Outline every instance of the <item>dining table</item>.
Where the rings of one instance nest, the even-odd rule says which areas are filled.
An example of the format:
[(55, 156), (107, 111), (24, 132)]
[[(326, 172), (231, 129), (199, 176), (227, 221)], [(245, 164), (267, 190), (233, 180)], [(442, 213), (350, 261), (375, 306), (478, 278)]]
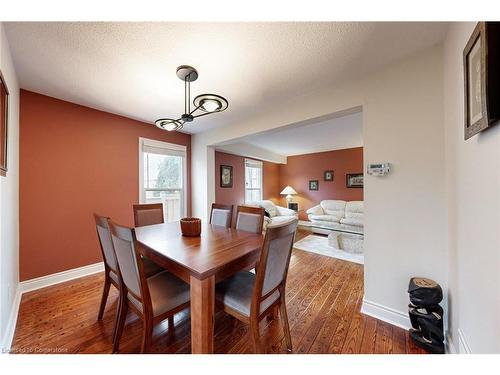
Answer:
[(215, 283), (240, 271), (254, 268), (259, 258), (264, 239), (261, 233), (248, 232), (202, 222), (200, 236), (190, 237), (182, 235), (179, 221), (135, 228), (136, 236), (141, 248), (141, 253), (151, 260), (186, 282), (190, 285), (191, 343), (191, 350), (193, 354), (213, 353), (214, 349)]

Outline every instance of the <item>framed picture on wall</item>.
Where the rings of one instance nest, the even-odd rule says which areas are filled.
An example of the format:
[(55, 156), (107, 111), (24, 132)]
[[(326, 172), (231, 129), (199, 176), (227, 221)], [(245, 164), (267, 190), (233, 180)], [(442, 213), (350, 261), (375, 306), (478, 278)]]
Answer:
[(220, 168), (220, 187), (225, 188), (232, 188), (233, 184), (233, 167), (231, 166), (225, 165), (221, 165)]
[(485, 85), (486, 85), (486, 57), (485, 22), (478, 23), (465, 48), (463, 54), (464, 72), (465, 132), (465, 140), (481, 131), (488, 126), (488, 122)]
[(500, 24), (497, 22), (479, 22), (475, 28), (463, 52), (464, 82), (464, 139), (466, 140), (498, 122), (500, 118), (500, 74), (498, 71), (498, 65), (500, 61)]
[(0, 176), (6, 176), (7, 170), (7, 148), (8, 118), (8, 106), (9, 92), (5, 81), (2, 73), (0, 70)]
[(324, 172), (324, 181), (333, 181), (334, 179), (334, 172), (333, 170), (329, 170)]
[(349, 188), (363, 188), (364, 182), (363, 174), (361, 173), (358, 173), (354, 174), (346, 174), (346, 187)]
[(319, 181), (317, 180), (310, 180), (309, 183), (309, 190), (312, 191), (318, 191), (319, 189)]

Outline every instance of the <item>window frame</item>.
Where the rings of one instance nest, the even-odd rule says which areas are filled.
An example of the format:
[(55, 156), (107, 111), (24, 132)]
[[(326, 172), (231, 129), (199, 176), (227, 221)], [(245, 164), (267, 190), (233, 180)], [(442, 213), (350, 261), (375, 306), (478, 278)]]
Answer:
[[(244, 158), (244, 200), (245, 204), (250, 202), (254, 202), (256, 200), (252, 200), (248, 201), (247, 198), (247, 190), (251, 190), (253, 191), (257, 190), (260, 190), (260, 197), (259, 201), (263, 200), (263, 189), (264, 185), (263, 180), (263, 161), (255, 159), (248, 158)], [(250, 167), (251, 163), (255, 166), (259, 165), (260, 173), (260, 188), (247, 188), (247, 167)]]
[(146, 203), (144, 183), (144, 164), (143, 147), (144, 145), (163, 149), (167, 151), (171, 151), (176, 154), (182, 154), (182, 182), (181, 217), (187, 217), (187, 194), (188, 196), (187, 187), (187, 146), (167, 142), (141, 137), (139, 137), (138, 145), (139, 171), (139, 203), (142, 204)]

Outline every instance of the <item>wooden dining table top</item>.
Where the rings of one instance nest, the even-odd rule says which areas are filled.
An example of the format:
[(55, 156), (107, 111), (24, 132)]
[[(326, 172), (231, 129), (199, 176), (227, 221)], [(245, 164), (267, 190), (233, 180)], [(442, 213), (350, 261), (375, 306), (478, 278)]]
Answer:
[(261, 249), (265, 237), (260, 233), (247, 232), (213, 225), (206, 223), (202, 223), (200, 237), (187, 237), (182, 235), (179, 222), (172, 222), (135, 228), (137, 241), (144, 246), (146, 255), (154, 260), (160, 260), (166, 258), (181, 267), (189, 271), (189, 273), (199, 279), (214, 275), (220, 270), (233, 262), (255, 253)]

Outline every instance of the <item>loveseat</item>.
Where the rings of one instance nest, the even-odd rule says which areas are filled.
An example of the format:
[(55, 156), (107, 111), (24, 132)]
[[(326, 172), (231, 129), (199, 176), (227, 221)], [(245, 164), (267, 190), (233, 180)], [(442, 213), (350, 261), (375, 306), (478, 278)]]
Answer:
[(313, 232), (325, 234), (333, 230), (343, 230), (359, 234), (364, 234), (363, 216), (364, 208), (364, 201), (324, 200), (322, 200), (320, 204), (307, 210), (308, 218), (311, 223), (312, 229)]
[(283, 207), (275, 205), (272, 201), (268, 200), (263, 200), (259, 201), (255, 201), (246, 203), (246, 205), (251, 206), (255, 206), (264, 208), (267, 214), (264, 218), (264, 231), (268, 225), (278, 225), (294, 219), (297, 219), (298, 217), (297, 213), (293, 210)]

